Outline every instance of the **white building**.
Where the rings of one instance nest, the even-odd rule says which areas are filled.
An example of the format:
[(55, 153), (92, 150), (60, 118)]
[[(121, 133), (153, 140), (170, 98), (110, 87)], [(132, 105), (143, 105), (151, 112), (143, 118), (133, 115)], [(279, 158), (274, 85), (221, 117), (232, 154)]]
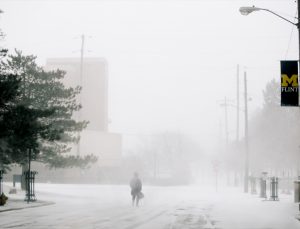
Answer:
[(107, 63), (105, 59), (101, 58), (84, 58), (81, 75), (81, 63), (79, 58), (52, 58), (47, 60), (45, 68), (47, 70), (54, 70), (58, 69), (66, 71), (66, 75), (64, 81), (66, 85), (71, 87), (82, 86), (82, 90), (78, 99), (82, 105), (82, 109), (74, 116), (78, 120), (85, 120), (89, 121), (87, 128), (80, 134), (81, 136), (80, 145), (72, 147), (75, 149), (71, 153), (79, 153), (80, 155), (93, 154), (98, 157), (98, 165), (101, 167), (112, 167), (119, 166), (121, 161), (122, 141), (120, 134), (112, 133), (108, 133), (108, 86)]

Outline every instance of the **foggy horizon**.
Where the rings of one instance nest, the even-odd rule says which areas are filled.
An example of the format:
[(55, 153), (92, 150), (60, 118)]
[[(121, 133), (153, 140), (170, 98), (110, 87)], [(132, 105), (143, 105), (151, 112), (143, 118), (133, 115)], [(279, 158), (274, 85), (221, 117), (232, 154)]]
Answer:
[(300, 224), (300, 140), (299, 77), (300, 1), (290, 0), (0, 0), (0, 218), (0, 228), (109, 229), (246, 229), (297, 229)]
[[(276, 12), (283, 12), (286, 17), (295, 15), (295, 3), (282, 1), (170, 1), (88, 1), (62, 1), (4, 1), (0, 7), (5, 12), (1, 16), (1, 25), (6, 36), (3, 42), (5, 47), (12, 53), (15, 48), (23, 51), (23, 53), (36, 55), (40, 64), (45, 65), (47, 58), (68, 57), (80, 57), (80, 35), (85, 34), (85, 57), (103, 57), (108, 61), (109, 118), (111, 122), (109, 126), (110, 131), (123, 134), (124, 138), (141, 134), (152, 134), (168, 131), (173, 131), (193, 136), (203, 148), (211, 149), (211, 145), (217, 144), (220, 131), (220, 122), (224, 130), (224, 109), (219, 105), (225, 96), (234, 104), (236, 100), (236, 67), (240, 65), (240, 88), (241, 106), (243, 106), (243, 73), (245, 68), (248, 76), (248, 93), (252, 100), (249, 104), (250, 118), (262, 105), (262, 91), (269, 80), (280, 78), (279, 60), (284, 59), (297, 59), (296, 44), (296, 32), (289, 24), (263, 12), (243, 17), (238, 10), (240, 6), (256, 6), (270, 8)], [(235, 138), (235, 108), (228, 108), (229, 124), (229, 137), (232, 142)], [(241, 112), (240, 125), (243, 128), (243, 117)], [(239, 130), (242, 136), (243, 130)]]

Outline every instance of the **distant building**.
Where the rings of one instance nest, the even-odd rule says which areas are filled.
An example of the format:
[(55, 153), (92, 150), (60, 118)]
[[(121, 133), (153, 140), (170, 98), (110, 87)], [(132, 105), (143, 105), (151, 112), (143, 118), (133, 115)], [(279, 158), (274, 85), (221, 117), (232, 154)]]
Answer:
[(45, 68), (47, 70), (53, 70), (60, 69), (66, 71), (65, 82), (67, 86), (75, 87), (76, 86), (82, 86), (81, 94), (78, 99), (81, 103), (83, 107), (82, 108), (77, 115), (76, 119), (81, 120), (87, 120), (90, 122), (86, 129), (86, 130), (101, 131), (108, 131), (108, 88), (107, 63), (105, 59), (101, 58), (84, 58), (82, 72), (82, 79), (80, 75), (81, 65), (79, 58), (52, 58), (47, 60)]
[(105, 59), (101, 58), (84, 58), (81, 78), (80, 73), (81, 67), (80, 58), (52, 58), (47, 60), (45, 68), (47, 70), (54, 70), (58, 69), (66, 71), (66, 75), (64, 81), (67, 87), (68, 86), (74, 87), (82, 85), (82, 89), (81, 94), (78, 99), (82, 105), (82, 109), (75, 115), (75, 119), (80, 120), (86, 120), (90, 122), (87, 127), (81, 134), (80, 144), (77, 146), (74, 145), (71, 153), (75, 154), (77, 150), (80, 155), (93, 154), (98, 156), (98, 165), (101, 167), (119, 167), (121, 162), (122, 142), (121, 134), (111, 133), (108, 132), (108, 84), (107, 63)]
[[(65, 86), (74, 87), (82, 85), (82, 92), (78, 100), (82, 105), (81, 112), (74, 115), (75, 120), (86, 120), (90, 122), (86, 129), (81, 132), (80, 145), (72, 144), (72, 150), (69, 154), (84, 156), (88, 154), (92, 154), (98, 157), (98, 161), (88, 169), (72, 168), (51, 170), (44, 165), (37, 162), (32, 163), (32, 169), (38, 171), (37, 182), (75, 183), (97, 183), (114, 182), (121, 177), (122, 157), (122, 135), (108, 132), (108, 87), (107, 62), (101, 58), (85, 58), (83, 63), (82, 80), (80, 76), (80, 58), (52, 58), (47, 60), (45, 68), (46, 71), (59, 69), (67, 72), (64, 80)], [(13, 174), (21, 174), (21, 166), (13, 166), (7, 177), (11, 179)]]
[(81, 134), (81, 142), (80, 147), (81, 155), (89, 154), (93, 153), (95, 155), (99, 157), (97, 163), (100, 167), (104, 168), (109, 167), (117, 167), (121, 166), (121, 162), (122, 154), (121, 155), (122, 147), (122, 139), (120, 134), (103, 132), (96, 131), (84, 130)]

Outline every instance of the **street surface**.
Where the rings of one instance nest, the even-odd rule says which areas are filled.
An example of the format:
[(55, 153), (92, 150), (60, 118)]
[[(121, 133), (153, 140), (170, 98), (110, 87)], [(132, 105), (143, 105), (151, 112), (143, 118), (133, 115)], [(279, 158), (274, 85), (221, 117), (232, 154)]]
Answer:
[(198, 186), (184, 187), (143, 187), (145, 197), (138, 208), (132, 207), (129, 187), (123, 186), (79, 185), (36, 184), (37, 196), (40, 200), (52, 201), (56, 204), (46, 206), (6, 212), (0, 212), (0, 228), (36, 228), (41, 229), (45, 228), (66, 229), (88, 228), (111, 229), (192, 229), (204, 228), (209, 229), (214, 228), (235, 229), (293, 229), (300, 228), (300, 222), (294, 218), (297, 213), (297, 205), (292, 202), (293, 195), (280, 195), (280, 201), (262, 201), (257, 195), (243, 194), (241, 190), (236, 188), (227, 189), (216, 192), (212, 189)]

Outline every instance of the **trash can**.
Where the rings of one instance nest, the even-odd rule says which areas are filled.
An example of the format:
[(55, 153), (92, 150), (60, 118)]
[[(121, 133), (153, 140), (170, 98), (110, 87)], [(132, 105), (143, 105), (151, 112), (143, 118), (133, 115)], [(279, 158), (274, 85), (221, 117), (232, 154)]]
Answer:
[(276, 177), (271, 177), (270, 186), (270, 200), (274, 200), (272, 201), (278, 200), (278, 178)]
[(266, 180), (264, 178), (260, 178), (260, 197), (263, 198), (267, 198), (266, 191), (267, 183), (266, 185)]
[(260, 180), (260, 197), (263, 198), (267, 198), (266, 192), (267, 190), (267, 172), (262, 172)]
[(295, 203), (300, 202), (300, 180), (296, 180), (298, 181), (294, 181), (294, 201)]

